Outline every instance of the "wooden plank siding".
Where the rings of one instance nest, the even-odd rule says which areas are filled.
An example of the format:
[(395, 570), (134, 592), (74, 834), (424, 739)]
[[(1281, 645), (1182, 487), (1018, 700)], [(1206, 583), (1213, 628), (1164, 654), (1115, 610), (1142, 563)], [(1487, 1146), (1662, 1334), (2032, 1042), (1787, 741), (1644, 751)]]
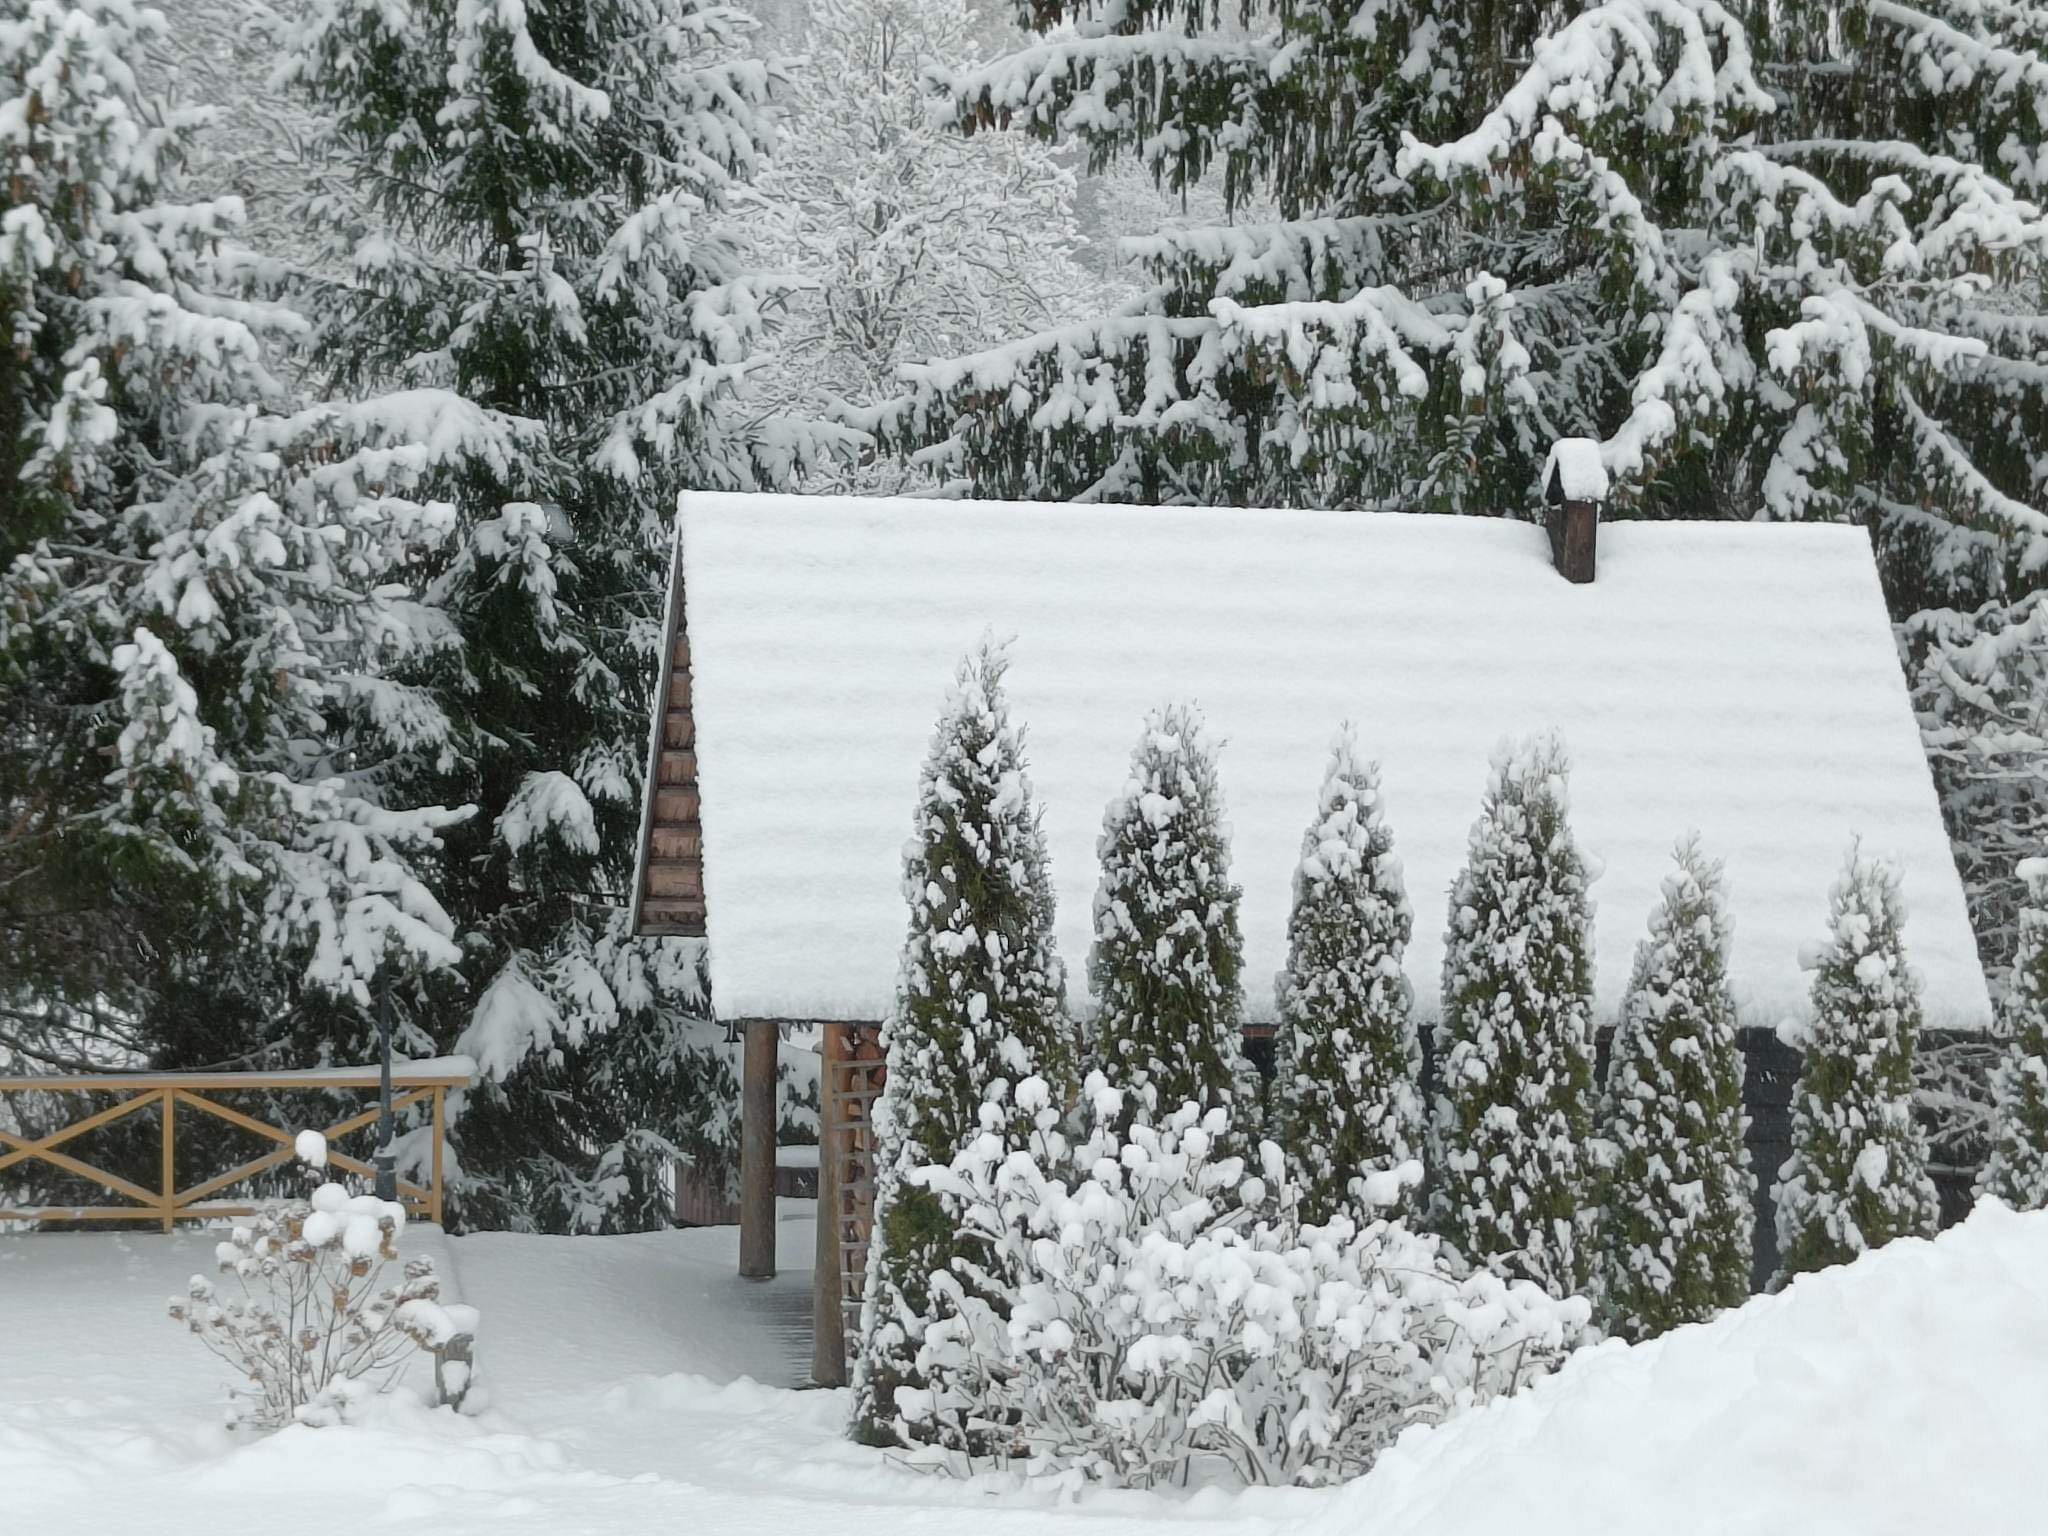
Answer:
[(651, 802), (640, 860), (640, 888), (636, 893), (635, 932), (641, 936), (704, 936), (705, 914), (700, 806), (688, 630), (682, 591), (681, 560), (677, 561), (668, 608), (668, 624), (656, 694), (659, 734), (651, 754)]

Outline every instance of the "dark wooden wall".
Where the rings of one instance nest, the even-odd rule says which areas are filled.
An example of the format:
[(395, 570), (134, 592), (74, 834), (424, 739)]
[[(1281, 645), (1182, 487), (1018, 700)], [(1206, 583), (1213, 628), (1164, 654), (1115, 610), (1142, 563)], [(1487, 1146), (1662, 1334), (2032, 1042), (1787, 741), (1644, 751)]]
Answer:
[[(1744, 1103), (1751, 1122), (1746, 1139), (1757, 1184), (1755, 1199), (1755, 1255), (1751, 1289), (1762, 1292), (1777, 1266), (1778, 1254), (1775, 1230), (1775, 1205), (1769, 1192), (1791, 1151), (1791, 1108), (1801, 1062), (1800, 1053), (1783, 1044), (1769, 1028), (1742, 1028), (1738, 1039), (1745, 1063)], [(1974, 1201), (1974, 1173), (1969, 1170), (1937, 1172), (1935, 1179), (1941, 1200), (1941, 1224), (1946, 1227), (1966, 1217)], [(1246, 1031), (1245, 1052), (1269, 1081), (1273, 1071), (1272, 1031), (1262, 1027)], [(1425, 1094), (1433, 1096), (1435, 1088), (1434, 1062), (1430, 1059), (1430, 1029), (1423, 1028)], [(1599, 1035), (1597, 1081), (1604, 1081), (1612, 1031), (1603, 1029)]]
[(702, 833), (688, 633), (679, 584), (669, 606), (672, 627), (659, 676), (660, 744), (654, 756), (653, 802), (648, 822), (636, 932), (641, 936), (701, 936), (705, 933)]

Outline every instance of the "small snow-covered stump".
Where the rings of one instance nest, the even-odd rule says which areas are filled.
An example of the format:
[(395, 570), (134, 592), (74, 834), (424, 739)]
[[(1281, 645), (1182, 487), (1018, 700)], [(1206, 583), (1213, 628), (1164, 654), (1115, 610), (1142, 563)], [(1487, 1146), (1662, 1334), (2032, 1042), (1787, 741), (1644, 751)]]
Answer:
[(1248, 1133), (1259, 1096), (1259, 1078), (1242, 1051), (1242, 943), (1238, 920), (1240, 889), (1229, 879), (1229, 851), (1214, 751), (1193, 708), (1174, 704), (1147, 716), (1123, 790), (1107, 806), (1098, 847), (1101, 875), (1094, 905), (1095, 942), (1088, 963), (1098, 1011), (1089, 1035), (1094, 1057), (1125, 1089), (1123, 1114), (1137, 1122), (1173, 1112), (1184, 1102), (1231, 1107), (1235, 1128)]
[(1450, 893), (1441, 1014), (1434, 1033), (1440, 1086), (1431, 1122), (1432, 1223), (1470, 1262), (1509, 1277), (1530, 1279), (1559, 1296), (1582, 1294), (1588, 1283), (1595, 1172), (1591, 1156), (1594, 1070), (1592, 916), (1587, 874), (1568, 824), (1567, 754), (1553, 735), (1496, 751), (1481, 815), (1470, 831), (1468, 861)]
[(1747, 1300), (1752, 1266), (1755, 1182), (1744, 1140), (1747, 1123), (1742, 1101), (1744, 1067), (1726, 969), (1730, 921), (1721, 886), (1721, 865), (1703, 856), (1695, 837), (1682, 842), (1636, 959), (1612, 1048), (1601, 1119), (1615, 1158), (1607, 1173), (1597, 1256), (1597, 1292), (1606, 1328), (1636, 1342)]
[(1905, 911), (1896, 873), (1853, 850), (1830, 898), (1830, 940), (1817, 959), (1811, 989), (1813, 1018), (1798, 1043), (1806, 1053), (1792, 1107), (1792, 1150), (1774, 1189), (1781, 1263), (1772, 1287), (1780, 1288), (1797, 1274), (1845, 1262), (1901, 1236), (1933, 1236), (1938, 1226), (1938, 1195), (1928, 1170), (1927, 1140), (1913, 1113), (1914, 1053), (1922, 1019), (1918, 981), (1907, 965), (1901, 932)]
[(1994, 1135), (1992, 1152), (1979, 1187), (2020, 1210), (2048, 1209), (2048, 858), (2023, 861), (2020, 871), (2028, 894), (2017, 923), (2018, 945), (2006, 995), (2002, 1024), (2009, 1039), (1994, 1079)]
[[(419, 1348), (435, 1354), (438, 1398), (458, 1407), (470, 1384), (471, 1347), (477, 1324), (476, 1309), (442, 1303), (433, 1261), (422, 1256), (404, 1261), (400, 1280), (384, 1284), (387, 1267), (400, 1261), (398, 1242), (406, 1217), (402, 1206), (328, 1182), (303, 1199), (270, 1202), (215, 1247), (219, 1270), (235, 1287), (195, 1274), (184, 1296), (170, 1300), (168, 1313), (243, 1378), (231, 1391), (227, 1424), (269, 1429), (296, 1422), (319, 1426), (339, 1423), (361, 1399), (390, 1389)], [(301, 1133), (296, 1146), (311, 1167), (325, 1166), (325, 1142), (315, 1133)]]
[(1421, 1054), (1402, 962), (1413, 919), (1382, 805), (1377, 764), (1359, 761), (1354, 733), (1346, 726), (1333, 746), (1330, 766), (1296, 868), (1287, 967), (1278, 979), (1279, 1018), (1269, 1126), (1288, 1158), (1290, 1175), (1300, 1186), (1304, 1219), (1325, 1222), (1343, 1209), (1359, 1222), (1369, 1218), (1353, 1187), (1362, 1176), (1420, 1158), (1425, 1130), (1421, 1091)]
[(1012, 1141), (1028, 1134), (1033, 1120), (1012, 1086), (1030, 1079), (1063, 1103), (1072, 1092), (1078, 1043), (1064, 1003), (1064, 972), (1053, 942), (1053, 899), (1039, 814), (1026, 771), (1023, 728), (1012, 721), (1003, 688), (1007, 660), (1000, 646), (988, 641), (959, 665), (921, 776), (915, 833), (905, 858), (904, 890), (911, 914), (894, 1009), (884, 1028), (889, 1073), (877, 1109), (876, 1197), (853, 1385), (855, 1433), (871, 1443), (895, 1443), (905, 1438), (896, 1398), (915, 1386), (917, 1345), (930, 1309), (930, 1275), (947, 1267), (961, 1247), (955, 1220), (938, 1194), (906, 1177), (925, 1164), (945, 1165), (987, 1125)]

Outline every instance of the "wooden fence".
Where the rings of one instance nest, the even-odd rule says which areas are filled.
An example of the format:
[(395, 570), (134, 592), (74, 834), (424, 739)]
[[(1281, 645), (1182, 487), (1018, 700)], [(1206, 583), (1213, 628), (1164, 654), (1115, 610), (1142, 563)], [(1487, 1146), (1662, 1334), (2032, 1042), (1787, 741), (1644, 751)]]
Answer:
[[(0, 1097), (35, 1095), (74, 1098), (86, 1109), (98, 1098), (113, 1096), (116, 1102), (33, 1139), (0, 1127), (0, 1176), (17, 1165), (38, 1162), (101, 1186), (127, 1203), (88, 1205), (0, 1206), (0, 1222), (156, 1221), (168, 1233), (177, 1221), (248, 1214), (254, 1206), (225, 1196), (233, 1187), (292, 1160), (298, 1129), (272, 1124), (220, 1102), (221, 1096), (258, 1090), (330, 1094), (378, 1092), (379, 1070), (370, 1067), (300, 1071), (0, 1077)], [(415, 1215), (439, 1223), (443, 1213), (446, 1094), (472, 1081), (474, 1065), (462, 1057), (394, 1065), (393, 1114), (423, 1104), (431, 1106), (431, 1183), (398, 1182), (399, 1197)], [(154, 1190), (60, 1149), (88, 1133), (154, 1107), (160, 1115), (160, 1159)], [(179, 1111), (217, 1119), (277, 1145), (263, 1155), (181, 1189), (175, 1171)], [(374, 1126), (381, 1111), (373, 1101), (371, 1107), (319, 1128), (329, 1140), (328, 1165), (367, 1178), (375, 1176), (371, 1164), (333, 1149), (332, 1142)]]

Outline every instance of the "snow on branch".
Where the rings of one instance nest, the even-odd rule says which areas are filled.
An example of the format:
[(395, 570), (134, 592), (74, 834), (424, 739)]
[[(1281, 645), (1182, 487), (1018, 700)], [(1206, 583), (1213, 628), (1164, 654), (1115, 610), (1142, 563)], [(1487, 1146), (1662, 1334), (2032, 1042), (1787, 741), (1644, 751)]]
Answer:
[[(1434, 147), (1406, 134), (1397, 167), (1404, 176), (1423, 169), (1446, 181), (1507, 160), (1516, 145), (1531, 143), (1553, 125), (1624, 116), (1633, 130), (1672, 136), (1706, 112), (1772, 112), (1775, 102), (1755, 76), (1743, 23), (1714, 0), (1621, 0), (1583, 12), (1537, 45), (1530, 67), (1474, 131)], [(1675, 63), (1669, 64), (1664, 32), (1676, 33)]]

